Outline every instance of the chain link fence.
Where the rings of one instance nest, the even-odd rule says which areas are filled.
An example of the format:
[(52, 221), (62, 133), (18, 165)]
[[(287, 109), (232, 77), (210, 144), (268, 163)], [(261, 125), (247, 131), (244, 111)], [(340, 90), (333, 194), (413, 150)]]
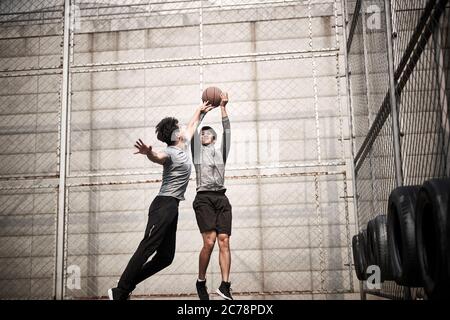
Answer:
[[(78, 299), (104, 298), (107, 290), (115, 284), (143, 234), (149, 205), (159, 189), (161, 168), (134, 154), (133, 144), (137, 137), (159, 149), (165, 147), (154, 137), (154, 127), (163, 116), (175, 115), (182, 123), (187, 123), (205, 87), (215, 85), (230, 93), (229, 109), (233, 140), (227, 168), (227, 194), (233, 207), (232, 266), (233, 291), (235, 295), (266, 295), (293, 298), (306, 295), (339, 298), (356, 290), (350, 251), (350, 238), (356, 230), (353, 201), (350, 118), (348, 111), (342, 5), (338, 0), (304, 1), (219, 1), (126, 1), (1, 1), (0, 71), (1, 209), (0, 298)], [(195, 193), (195, 181), (192, 177), (185, 200), (180, 205), (176, 255), (173, 264), (140, 285), (133, 294), (138, 297), (195, 297), (195, 283), (201, 239), (194, 217), (192, 203)], [(218, 286), (221, 280), (217, 252), (213, 252), (207, 276), (209, 289)], [(204, 124), (220, 128), (220, 115), (213, 111), (204, 120)]]
[[(400, 185), (420, 185), (425, 181), (432, 178), (449, 177), (449, 146), (448, 61), (449, 35), (448, 31), (449, 11), (448, 1), (413, 1), (393, 0), (388, 1), (360, 0), (346, 2), (349, 19), (347, 49), (348, 49), (349, 81), (352, 102), (351, 107), (354, 118), (356, 183), (359, 230), (366, 228), (368, 221), (381, 214), (387, 214), (388, 197), (393, 189)], [(424, 298), (422, 288), (405, 288), (388, 281), (382, 285), (381, 290), (363, 290), (366, 292), (394, 299), (413, 299)], [(391, 90), (395, 90), (396, 108), (392, 107)], [(390, 61), (395, 71), (390, 75), (389, 68)], [(399, 141), (399, 151), (395, 146), (395, 140)], [(395, 130), (397, 117), (399, 130)], [(389, 36), (392, 40), (392, 46), (388, 40)]]
[(59, 169), (58, 150), (59, 146), (60, 102), (63, 25), (63, 0), (48, 0), (46, 1), (0, 1), (0, 178), (0, 299), (50, 299), (54, 297), (54, 285), (56, 254), (56, 228), (58, 184), (56, 179)]
[(56, 230), (55, 220), (56, 216), (57, 189), (49, 186), (22, 186), (3, 187), (0, 193), (0, 204), (1, 208), (0, 223), (0, 261), (0, 283), (2, 287), (0, 291), (0, 299), (51, 299), (54, 294), (54, 281)]
[[(354, 282), (350, 275), (348, 239), (351, 231), (348, 207), (345, 172), (327, 173), (316, 173), (256, 175), (229, 177), (229, 197), (233, 204), (234, 226), (232, 241), (234, 291), (236, 295), (327, 293), (348, 293)], [(149, 195), (156, 193), (159, 185), (143, 182), (138, 184), (124, 182), (118, 185), (105, 184), (69, 188), (68, 245), (67, 266), (80, 266), (81, 274), (81, 289), (66, 290), (66, 298), (97, 297), (115, 283), (126, 265), (131, 254), (140, 241), (145, 227)], [(198, 251), (202, 246), (191, 206), (196, 191), (191, 187), (181, 207), (177, 236), (177, 253), (173, 264), (138, 287), (132, 294), (138, 296), (193, 296), (192, 279), (196, 278)], [(209, 286), (219, 285), (221, 279), (215, 251), (207, 276)], [(290, 192), (283, 191), (288, 184)], [(135, 205), (130, 206), (130, 198)], [(302, 207), (297, 206), (302, 200)]]

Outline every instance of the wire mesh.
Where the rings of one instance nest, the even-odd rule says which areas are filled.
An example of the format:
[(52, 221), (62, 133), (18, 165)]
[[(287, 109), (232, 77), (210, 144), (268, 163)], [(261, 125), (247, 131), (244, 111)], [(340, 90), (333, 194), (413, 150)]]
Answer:
[(7, 71), (51, 69), (58, 69), (61, 65), (61, 53), (63, 10), (62, 6), (63, 0), (33, 1), (15, 1), (5, 0), (0, 5), (0, 72)]
[(56, 75), (47, 75), (43, 76), (29, 76), (0, 78), (0, 118), (1, 128), (0, 139), (2, 147), (0, 175), (5, 176), (34, 175), (55, 175), (57, 171), (58, 125), (58, 110), (59, 96), (58, 92), (60, 76)]
[(62, 52), (62, 33), (63, 1), (5, 1), (0, 2), (0, 181), (0, 252), (0, 299), (53, 299), (54, 293), (56, 226), (56, 196), (57, 186), (53, 179), (58, 173), (58, 155), (59, 109), (61, 104), (59, 94), (61, 80), (60, 71)]
[(421, 184), (425, 180), (435, 178), (446, 177), (450, 176), (449, 140), (450, 134), (448, 101), (449, 85), (448, 81), (449, 59), (449, 8), (447, 7), (441, 17), (430, 38), (422, 49), (423, 51), (415, 67), (411, 72), (410, 78), (403, 91), (399, 101), (401, 118), (403, 167), (406, 184), (411, 185)]
[(368, 100), (367, 75), (365, 56), (365, 47), (364, 40), (362, 36), (363, 32), (363, 23), (361, 14), (357, 14), (351, 20), (354, 25), (352, 40), (348, 53), (348, 61), (350, 77), (349, 78), (349, 83), (351, 95), (354, 130), (355, 149), (359, 151), (369, 130), (369, 117)]
[(378, 22), (377, 15), (385, 15), (384, 8), (384, 0), (376, 1), (363, 1), (362, 7), (363, 19), (364, 23), (362, 24), (364, 32), (363, 33), (366, 56), (366, 79), (368, 91), (369, 125), (369, 127), (373, 124), (376, 116), (380, 110), (384, 99), (388, 91), (389, 83), (386, 79), (388, 72), (387, 45), (385, 20), (381, 19)]
[[(401, 139), (401, 167), (404, 185), (419, 185), (429, 178), (449, 177), (449, 158), (448, 75), (448, 1), (370, 1), (364, 0), (352, 5), (355, 9), (350, 29), (352, 33), (348, 38), (349, 49), (348, 58), (351, 71), (352, 107), (355, 118), (357, 154), (356, 159), (356, 181), (358, 196), (358, 222), (360, 230), (366, 228), (368, 221), (378, 215), (387, 213), (387, 202), (390, 192), (397, 187), (395, 157), (393, 142), (396, 137)], [(392, 282), (385, 282), (380, 290), (370, 291), (365, 287), (364, 292), (371, 293), (393, 299), (424, 299), (423, 289), (401, 287)], [(382, 22), (376, 32), (367, 27), (374, 21), (368, 21), (366, 16), (369, 12), (373, 17), (374, 10), (367, 10), (374, 5), (378, 7), (381, 22), (392, 19), (393, 35), (386, 34), (386, 26)], [(393, 79), (395, 87), (398, 107), (392, 108), (389, 101), (389, 89), (388, 50), (392, 50), (394, 70)], [(392, 121), (392, 113), (394, 108), (399, 112), (400, 137), (393, 136)], [(392, 8), (392, 17), (386, 17), (385, 2)], [(388, 48), (387, 39), (391, 35), (394, 41), (392, 49)]]
[(25, 188), (21, 185), (20, 189), (9, 190), (5, 189), (0, 190), (0, 286), (0, 299), (51, 299), (54, 295), (53, 285), (55, 260), (56, 202), (56, 193), (54, 188)]
[(383, 214), (387, 214), (387, 201), (390, 193), (395, 187), (395, 172), (393, 158), (392, 135), (389, 117), (375, 141), (367, 157), (362, 162), (357, 172), (358, 207), (358, 218), (361, 230), (366, 228), (369, 221), (378, 215)]
[[(263, 178), (241, 175), (229, 180), (228, 196), (233, 206), (234, 225), (232, 239), (233, 281), (235, 294), (282, 292), (344, 293), (353, 291), (352, 269), (348, 267), (349, 252), (348, 241), (354, 222), (346, 208), (347, 204), (345, 178), (344, 174), (338, 172), (334, 174), (322, 173), (309, 174), (292, 172), (288, 175), (281, 176), (270, 174)], [(158, 184), (127, 184), (112, 186), (107, 185), (95, 186), (71, 187), (69, 192), (68, 247), (67, 265), (78, 265), (81, 270), (81, 290), (66, 290), (66, 298), (83, 298), (100, 296), (118, 280), (129, 257), (141, 239), (145, 226), (149, 200), (157, 193)], [(132, 293), (138, 295), (194, 295), (197, 270), (198, 251), (202, 244), (190, 204), (195, 196), (195, 190), (191, 187), (186, 196), (187, 201), (181, 204), (177, 235), (177, 251), (175, 259), (171, 266), (152, 277), (151, 281), (145, 281)], [(213, 288), (221, 283), (220, 268), (212, 262), (207, 274), (208, 286)], [(211, 261), (218, 261), (218, 255), (214, 252)], [(288, 184), (290, 192), (283, 191)]]
[[(12, 283), (1, 297), (52, 298), (55, 290), (55, 260), (63, 259), (64, 299), (101, 297), (115, 284), (143, 234), (149, 204), (156, 194), (160, 181), (160, 168), (143, 157), (133, 156), (132, 144), (139, 137), (159, 150), (164, 146), (154, 138), (153, 127), (165, 115), (176, 115), (182, 124), (187, 123), (203, 89), (213, 84), (229, 91), (233, 141), (227, 168), (227, 193), (233, 206), (232, 269), (233, 293), (263, 295), (337, 294), (355, 292), (349, 239), (355, 228), (355, 220), (349, 205), (352, 201), (351, 173), (348, 169), (350, 143), (345, 95), (343, 23), (340, 1), (184, 1), (70, 1), (70, 29), (64, 31), (64, 1), (41, 1), (6, 1), (1, 3), (0, 74), (1, 88), (1, 177), (6, 193), (16, 194), (27, 188), (24, 179), (42, 188), (53, 178), (60, 178), (59, 150), (66, 141), (59, 141), (61, 126), (61, 108), (68, 109), (67, 129), (67, 176), (63, 191), (64, 212), (52, 211), (65, 222), (63, 230), (56, 229), (56, 220), (52, 220), (53, 232), (42, 245), (53, 263), (45, 266), (45, 279), (27, 274), (25, 284), (40, 280), (42, 292), (18, 283), (22, 278), (3, 270), (0, 275)], [(180, 209), (175, 261), (172, 265), (139, 286), (134, 295), (190, 296), (195, 294), (196, 264), (202, 241), (193, 216), (191, 204), (195, 194), (193, 178)], [(220, 283), (218, 256), (214, 251), (207, 276), (209, 288), (213, 288)], [(64, 52), (69, 54), (67, 105), (60, 96), (65, 75), (62, 65)], [(17, 264), (18, 257), (8, 257), (13, 247), (5, 241), (0, 257)], [(55, 247), (57, 241), (56, 230), (64, 234), (64, 252), (60, 257)], [(204, 123), (219, 128), (219, 113), (210, 112)], [(63, 46), (63, 32), (69, 33), (69, 46)], [(7, 226), (22, 223), (14, 219)], [(30, 137), (36, 146), (30, 149)]]

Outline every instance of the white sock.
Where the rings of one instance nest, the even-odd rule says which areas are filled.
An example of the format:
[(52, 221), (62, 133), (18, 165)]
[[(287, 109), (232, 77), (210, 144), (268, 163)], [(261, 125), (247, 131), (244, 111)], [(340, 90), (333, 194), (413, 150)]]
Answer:
[(203, 279), (198, 279), (198, 282), (205, 282), (207, 280), (205, 279), (201, 280)]

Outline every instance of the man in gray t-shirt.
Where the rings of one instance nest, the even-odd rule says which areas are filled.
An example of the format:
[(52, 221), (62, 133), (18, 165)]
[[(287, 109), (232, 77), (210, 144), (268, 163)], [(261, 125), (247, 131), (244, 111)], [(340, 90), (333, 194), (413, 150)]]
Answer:
[(232, 207), (226, 194), (225, 181), (225, 167), (230, 149), (231, 129), (226, 106), (228, 102), (228, 93), (222, 92), (220, 106), (223, 131), (221, 144), (220, 148), (216, 148), (217, 134), (213, 128), (207, 126), (201, 127), (201, 133), (195, 133), (192, 140), (191, 149), (196, 173), (197, 187), (197, 194), (193, 203), (196, 219), (203, 241), (203, 246), (199, 255), (199, 270), (196, 285), (198, 295), (201, 300), (210, 300), (206, 284), (206, 272), (216, 240), (219, 245), (219, 263), (222, 277), (222, 281), (216, 293), (226, 300), (233, 300), (230, 289), (231, 284), (229, 280), (231, 264), (230, 240), (232, 225)]
[[(192, 166), (191, 160), (188, 152), (185, 147), (181, 148), (174, 146), (169, 146), (164, 150), (168, 157), (163, 166), (163, 175), (162, 184), (158, 196), (170, 196), (185, 201), (184, 196), (190, 177)], [(186, 138), (185, 145), (189, 144), (188, 138)]]
[[(139, 139), (134, 146), (139, 150), (135, 154), (145, 154), (150, 161), (163, 165), (162, 185), (158, 194), (150, 205), (147, 225), (144, 236), (137, 249), (131, 258), (120, 279), (117, 287), (108, 290), (108, 295), (111, 300), (124, 300), (129, 298), (130, 294), (135, 288), (137, 284), (170, 265), (173, 260), (175, 252), (176, 234), (178, 215), (178, 205), (180, 200), (184, 200), (184, 196), (189, 180), (192, 166), (188, 151), (190, 141), (199, 124), (201, 117), (213, 108), (205, 101), (195, 112), (186, 129), (181, 129), (177, 119), (170, 117), (162, 119), (156, 127), (157, 139), (167, 144), (167, 148), (161, 152), (152, 151), (152, 146), (148, 146)], [(156, 252), (151, 261), (146, 260)]]

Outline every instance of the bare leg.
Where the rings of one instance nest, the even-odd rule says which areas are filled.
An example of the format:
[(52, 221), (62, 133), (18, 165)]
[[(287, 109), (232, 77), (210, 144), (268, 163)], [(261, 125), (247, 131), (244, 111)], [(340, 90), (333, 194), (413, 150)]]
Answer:
[(231, 257), (229, 241), (229, 235), (225, 234), (219, 234), (218, 236), (219, 242), (218, 240), (220, 252), (219, 255), (219, 262), (221, 270), (222, 278), (223, 282), (229, 282), (229, 278), (231, 263)]
[(206, 273), (207, 269), (210, 259), (211, 254), (213, 250), (216, 239), (217, 236), (216, 231), (207, 231), (209, 232), (202, 233), (203, 241), (203, 246), (200, 252), (199, 257), (199, 272), (198, 277), (200, 280), (204, 280), (206, 276)]

